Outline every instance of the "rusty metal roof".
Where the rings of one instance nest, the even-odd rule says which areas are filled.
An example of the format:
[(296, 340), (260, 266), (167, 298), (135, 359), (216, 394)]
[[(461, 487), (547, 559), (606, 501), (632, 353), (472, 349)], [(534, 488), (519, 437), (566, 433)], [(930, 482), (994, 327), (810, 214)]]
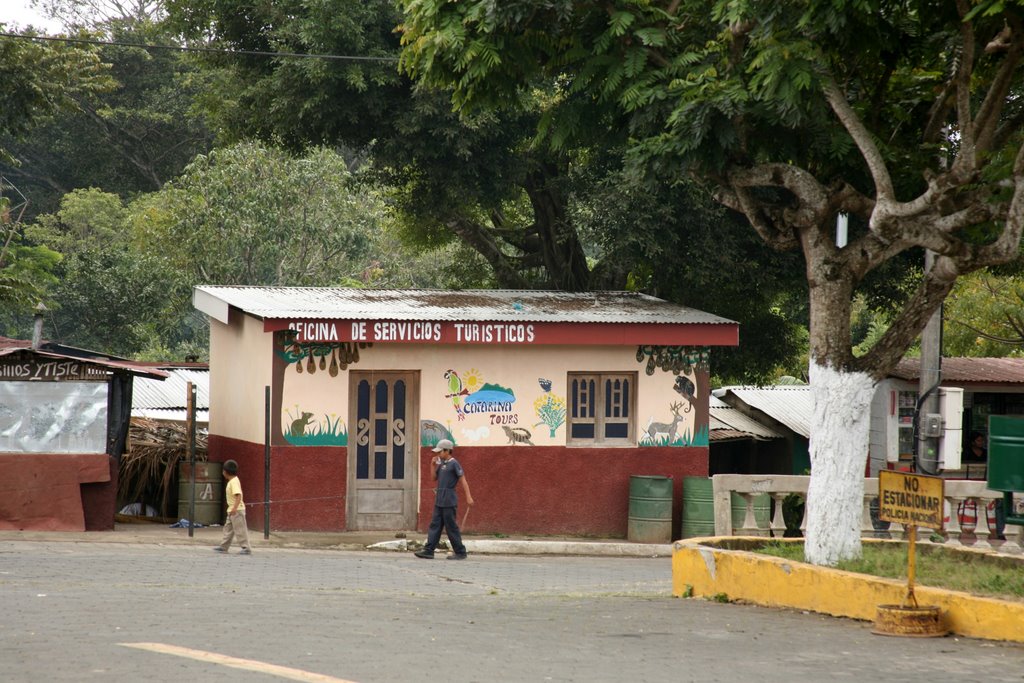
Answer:
[(813, 404), (810, 387), (805, 385), (781, 385), (770, 387), (728, 387), (718, 390), (730, 394), (743, 403), (777, 421), (796, 433), (808, 438), (810, 434), (809, 425)]
[(21, 354), (21, 355), (32, 354), (44, 359), (71, 360), (106, 368), (108, 370), (126, 370), (137, 378), (148, 377), (159, 380), (167, 377), (167, 373), (156, 368), (148, 367), (144, 364), (77, 349), (46, 343), (35, 349), (31, 349), (31, 343), (27, 341), (0, 337), (0, 357)]
[[(999, 358), (943, 357), (941, 368), (942, 383), (977, 384), (1024, 384), (1024, 358)], [(920, 376), (920, 358), (905, 358), (899, 362), (891, 376), (910, 381), (917, 381)]]
[(228, 308), (234, 308), (264, 319), (359, 319), (433, 321), (625, 323), (737, 324), (733, 321), (715, 315), (636, 292), (572, 292), (517, 290), (384, 290), (341, 288), (227, 286), (205, 286), (195, 286), (193, 300), (196, 308), (226, 323)]
[(709, 424), (709, 441), (725, 441), (739, 439), (769, 440), (783, 437), (779, 433), (729, 405), (715, 396), (709, 396), (710, 415)]

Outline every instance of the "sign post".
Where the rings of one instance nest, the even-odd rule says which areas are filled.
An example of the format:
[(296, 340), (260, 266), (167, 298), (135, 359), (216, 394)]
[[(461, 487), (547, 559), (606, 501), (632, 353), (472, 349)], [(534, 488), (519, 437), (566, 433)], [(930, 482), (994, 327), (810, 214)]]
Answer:
[(942, 531), (944, 520), (944, 480), (938, 477), (883, 470), (879, 474), (879, 520), (900, 523), (906, 528), (908, 537), (908, 590), (902, 605), (879, 605), (874, 632), (883, 635), (897, 635), (922, 637), (946, 635), (941, 623), (941, 615), (938, 607), (919, 607), (914, 591), (916, 576), (916, 543), (918, 526)]

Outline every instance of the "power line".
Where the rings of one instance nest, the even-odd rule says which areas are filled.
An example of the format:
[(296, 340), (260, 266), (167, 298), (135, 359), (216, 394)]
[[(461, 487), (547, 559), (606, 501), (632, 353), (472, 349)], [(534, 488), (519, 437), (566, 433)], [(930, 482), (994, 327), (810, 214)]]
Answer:
[(382, 57), (343, 55), (299, 53), (270, 51), (246, 50), (238, 50), (204, 47), (195, 47), (168, 45), (159, 45), (56, 36), (38, 36), (0, 32), (0, 37), (16, 39), (57, 42), (106, 46), (133, 47), (151, 50), (169, 50), (181, 52), (212, 53), (217, 54), (320, 59), (342, 61), (363, 61), (392, 63), (398, 61), (397, 57)]

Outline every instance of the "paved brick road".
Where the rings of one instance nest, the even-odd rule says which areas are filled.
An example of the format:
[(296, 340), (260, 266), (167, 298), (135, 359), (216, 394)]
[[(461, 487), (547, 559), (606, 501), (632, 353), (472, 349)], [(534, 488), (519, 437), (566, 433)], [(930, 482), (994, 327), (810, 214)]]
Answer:
[[(277, 675), (227, 667), (216, 655), (252, 660), (361, 683), (425, 680), (468, 681), (828, 681), (1024, 681), (1024, 647), (953, 638), (915, 640), (872, 636), (869, 624), (800, 613), (671, 598), (669, 559), (566, 557), (474, 556), (467, 562), (423, 561), (406, 554), (263, 548), (251, 557), (217, 555), (205, 547), (175, 545), (17, 541), (0, 541), (0, 681), (276, 681)], [(129, 647), (125, 643), (154, 643), (213, 654), (210, 662)]]

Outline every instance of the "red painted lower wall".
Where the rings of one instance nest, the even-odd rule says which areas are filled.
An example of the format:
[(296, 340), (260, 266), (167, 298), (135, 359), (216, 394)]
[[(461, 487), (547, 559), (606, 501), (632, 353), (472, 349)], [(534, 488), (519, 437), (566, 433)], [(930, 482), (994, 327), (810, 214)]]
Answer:
[[(708, 453), (706, 448), (586, 448), (506, 446), (457, 448), (455, 456), (462, 464), (476, 503), (467, 517), (466, 531), (471, 534), (519, 534), (621, 537), (627, 536), (630, 476), (635, 475), (667, 476), (673, 478), (673, 538), (680, 538), (682, 481), (685, 476), (708, 476)], [(346, 527), (345, 510), (347, 449), (340, 447), (274, 447), (271, 456), (271, 529), (285, 531), (343, 531)], [(249, 526), (262, 531), (264, 515), (264, 446), (213, 435), (209, 439), (210, 460), (222, 462), (232, 457), (239, 463)], [(425, 532), (434, 505), (429, 448), (421, 448), (421, 503), (417, 530)], [(460, 490), (460, 521), (466, 509)]]
[[(627, 535), (630, 479), (632, 475), (666, 476), (673, 478), (673, 538), (680, 538), (682, 481), (684, 476), (708, 476), (707, 448), (584, 448), (507, 446), (503, 447), (457, 448), (454, 455), (462, 465), (475, 501), (466, 521), (466, 532), (473, 534), (489, 533), (623, 537)], [(419, 528), (424, 531), (429, 523), (434, 501), (429, 461), (433, 453), (425, 447), (421, 453), (423, 480)], [(466, 512), (460, 486), (459, 521)]]
[(45, 530), (60, 531), (113, 530), (116, 503), (117, 473), (113, 458), (105, 454), (65, 454), (9, 453), (0, 455), (0, 530)]
[[(271, 455), (271, 493), (270, 498), (271, 530), (294, 531), (343, 531), (346, 527), (346, 467), (347, 449), (343, 447), (312, 447), (274, 446)], [(264, 471), (265, 455), (264, 445), (211, 435), (208, 440), (209, 460), (219, 462), (234, 459), (239, 465), (239, 477), (242, 485), (248, 528), (262, 531), (266, 506)]]

